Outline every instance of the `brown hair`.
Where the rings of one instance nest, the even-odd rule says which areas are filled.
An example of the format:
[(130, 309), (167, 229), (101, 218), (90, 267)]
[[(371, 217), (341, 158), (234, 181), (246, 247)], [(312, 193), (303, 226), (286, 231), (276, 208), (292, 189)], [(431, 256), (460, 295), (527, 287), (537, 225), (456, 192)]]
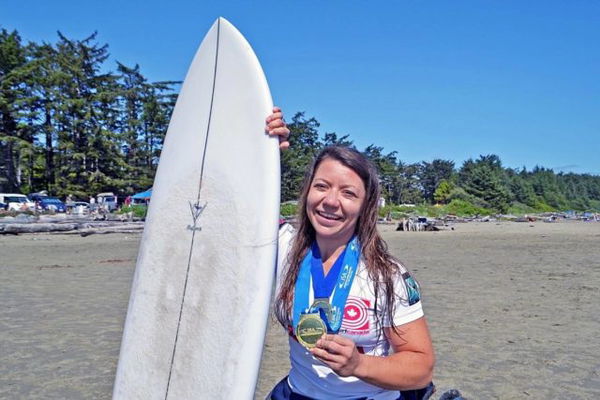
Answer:
[[(275, 300), (275, 314), (280, 323), (285, 327), (291, 319), (294, 289), (301, 263), (308, 249), (315, 239), (315, 231), (309, 220), (306, 208), (307, 197), (316, 171), (321, 162), (327, 159), (333, 159), (351, 169), (360, 176), (365, 187), (366, 195), (355, 231), (361, 246), (361, 256), (365, 263), (369, 278), (373, 283), (375, 299), (374, 310), (378, 313), (377, 306), (378, 300), (382, 294), (386, 305), (384, 312), (391, 324), (393, 320), (394, 306), (396, 302), (394, 287), (394, 278), (399, 272), (399, 262), (392, 257), (388, 252), (386, 244), (378, 234), (376, 224), (378, 217), (378, 203), (380, 195), (379, 182), (377, 170), (373, 163), (355, 149), (343, 146), (331, 146), (325, 148), (319, 153), (306, 173), (298, 205), (298, 229), (287, 260), (287, 265), (283, 272), (282, 279), (278, 294)], [(379, 326), (382, 320), (378, 314), (377, 319)]]

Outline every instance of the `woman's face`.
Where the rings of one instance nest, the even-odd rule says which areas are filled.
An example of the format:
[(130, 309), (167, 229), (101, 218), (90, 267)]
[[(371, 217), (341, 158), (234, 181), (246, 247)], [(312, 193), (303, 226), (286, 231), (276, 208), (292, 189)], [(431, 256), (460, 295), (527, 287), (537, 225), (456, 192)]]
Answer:
[(317, 239), (324, 240), (333, 240), (343, 242), (347, 242), (354, 233), (366, 195), (364, 183), (358, 174), (338, 161), (327, 157), (319, 165), (316, 171), (309, 190), (306, 205), (307, 215), (316, 233)]

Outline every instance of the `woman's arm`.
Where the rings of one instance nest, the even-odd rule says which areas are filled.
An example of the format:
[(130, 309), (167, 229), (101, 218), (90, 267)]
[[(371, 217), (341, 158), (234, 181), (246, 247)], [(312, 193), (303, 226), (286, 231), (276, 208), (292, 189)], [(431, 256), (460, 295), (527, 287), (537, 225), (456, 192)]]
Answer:
[(367, 355), (359, 353), (353, 341), (340, 335), (325, 335), (317, 342), (316, 347), (311, 350), (312, 354), (330, 367), (340, 376), (354, 376), (374, 385), (391, 390), (407, 390), (423, 388), (431, 382), (435, 358), (427, 324), (425, 318), (420, 318), (396, 328), (398, 333), (391, 328), (385, 328), (385, 334), (394, 350), (393, 354), (384, 357)]

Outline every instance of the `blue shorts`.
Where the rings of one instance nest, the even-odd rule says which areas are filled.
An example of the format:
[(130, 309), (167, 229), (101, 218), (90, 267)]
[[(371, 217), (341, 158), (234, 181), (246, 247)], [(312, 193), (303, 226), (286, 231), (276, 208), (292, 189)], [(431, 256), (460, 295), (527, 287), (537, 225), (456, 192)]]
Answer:
[[(293, 392), (288, 382), (287, 377), (285, 377), (278, 383), (267, 397), (266, 400), (315, 400), (313, 399)], [(436, 389), (432, 382), (428, 386), (422, 389), (405, 391), (401, 391), (397, 400), (425, 400), (429, 399)], [(367, 396), (355, 399), (358, 400), (368, 400)]]

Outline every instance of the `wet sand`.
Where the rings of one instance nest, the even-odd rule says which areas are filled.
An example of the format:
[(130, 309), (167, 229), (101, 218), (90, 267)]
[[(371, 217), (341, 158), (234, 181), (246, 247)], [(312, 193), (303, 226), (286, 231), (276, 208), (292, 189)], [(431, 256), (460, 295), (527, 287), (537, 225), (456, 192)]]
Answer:
[[(435, 379), (439, 394), (450, 388), (459, 388), (468, 399), (600, 399), (600, 300), (600, 223), (565, 222), (553, 223), (490, 223), (455, 224), (455, 229), (439, 232), (395, 232), (392, 226), (380, 226), (392, 253), (408, 265), (422, 285), (425, 311), (431, 328), (437, 355)], [(0, 399), (110, 399), (130, 287), (140, 235), (117, 234), (83, 237), (68, 235), (29, 234), (16, 237), (0, 235)], [(262, 398), (278, 380), (285, 376), (289, 367), (286, 334), (273, 322), (267, 337), (256, 398)]]

